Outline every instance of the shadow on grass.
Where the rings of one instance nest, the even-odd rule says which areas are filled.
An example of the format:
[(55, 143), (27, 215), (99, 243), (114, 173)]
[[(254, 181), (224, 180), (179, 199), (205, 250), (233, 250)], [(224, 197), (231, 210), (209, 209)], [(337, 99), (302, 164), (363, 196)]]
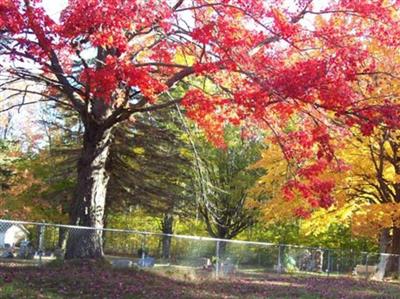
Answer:
[(133, 269), (115, 269), (106, 264), (93, 261), (77, 261), (60, 264), (37, 267), (0, 267), (0, 298), (131, 298), (272, 298), (392, 298), (400, 298), (400, 286), (395, 284), (362, 281), (349, 278), (307, 277), (269, 274), (253, 276), (246, 275), (214, 280), (206, 278), (197, 279), (180, 274), (172, 268), (162, 272)]

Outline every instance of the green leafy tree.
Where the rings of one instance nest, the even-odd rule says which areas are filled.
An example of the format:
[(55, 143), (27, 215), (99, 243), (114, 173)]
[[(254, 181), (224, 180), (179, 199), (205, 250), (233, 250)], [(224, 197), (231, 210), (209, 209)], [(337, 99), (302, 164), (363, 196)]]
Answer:
[[(197, 147), (198, 153), (201, 158), (198, 165), (199, 169), (195, 170), (195, 181), (197, 188), (197, 198), (198, 208), (206, 226), (207, 231), (210, 236), (223, 239), (230, 239), (234, 238), (243, 231), (254, 224), (256, 214), (255, 210), (246, 206), (250, 196), (248, 190), (262, 173), (262, 171), (248, 169), (249, 166), (259, 159), (261, 145), (255, 138), (254, 140), (241, 138), (240, 133), (236, 130), (230, 129), (225, 137), (227, 148), (223, 149), (216, 148), (204, 141)], [(224, 244), (219, 250), (224, 251)]]

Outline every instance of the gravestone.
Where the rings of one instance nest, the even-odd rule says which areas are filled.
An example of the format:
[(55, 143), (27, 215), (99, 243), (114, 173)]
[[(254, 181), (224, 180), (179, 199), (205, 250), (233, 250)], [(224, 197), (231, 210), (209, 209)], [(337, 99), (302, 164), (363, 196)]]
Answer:
[(156, 260), (152, 257), (147, 256), (147, 257), (142, 258), (138, 260), (138, 266), (143, 267), (154, 267), (155, 261)]
[(34, 249), (32, 245), (29, 241), (22, 241), (20, 245), (19, 254), (18, 252), (18, 257), (24, 259), (32, 259), (34, 255)]
[(113, 267), (118, 268), (129, 268), (134, 266), (134, 265), (133, 261), (126, 259), (117, 259), (112, 261), (111, 263)]
[(7, 244), (4, 244), (4, 249), (5, 249), (2, 255), (0, 256), (3, 258), (14, 258), (13, 249), (10, 245), (10, 244), (5, 243)]

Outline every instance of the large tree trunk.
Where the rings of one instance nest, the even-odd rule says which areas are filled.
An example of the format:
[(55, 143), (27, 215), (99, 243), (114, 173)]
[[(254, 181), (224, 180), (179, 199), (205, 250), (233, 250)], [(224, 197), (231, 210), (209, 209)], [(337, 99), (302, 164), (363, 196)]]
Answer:
[(74, 201), (71, 207), (70, 218), (71, 223), (75, 225), (91, 227), (95, 229), (72, 229), (69, 233), (65, 257), (66, 259), (81, 258), (101, 258), (103, 255), (102, 231), (104, 224), (104, 216), (107, 186), (109, 179), (106, 169), (106, 163), (109, 153), (111, 134), (111, 128), (105, 129), (98, 125), (92, 123), (85, 126), (85, 132), (83, 138), (83, 146), (80, 158), (78, 162), (78, 178)]
[(398, 254), (400, 254), (400, 228), (396, 227), (393, 227), (392, 233), (391, 252), (393, 255), (390, 259), (390, 264), (388, 268), (388, 272), (394, 274), (398, 274), (399, 272), (399, 258)]
[[(162, 222), (162, 232), (165, 234), (172, 234), (173, 232), (173, 214), (170, 212), (168, 212), (164, 214), (164, 218)], [(171, 240), (171, 236), (169, 236), (163, 235), (162, 240), (162, 258), (168, 260), (170, 257)]]
[(372, 278), (378, 280), (383, 280), (387, 270), (387, 265), (389, 260), (389, 256), (385, 254), (381, 254), (387, 252), (388, 245), (390, 240), (389, 231), (390, 230), (386, 228), (382, 230), (380, 237), (380, 251), (381, 253), (378, 265), (377, 271), (373, 276)]
[[(222, 239), (228, 239), (228, 230), (225, 226), (219, 225), (217, 227), (217, 238)], [(220, 241), (219, 244), (219, 257), (221, 258), (225, 258), (227, 243), (229, 242)]]
[(219, 257), (221, 258), (225, 258), (226, 253), (226, 249), (227, 245), (228, 242), (220, 241), (219, 244)]

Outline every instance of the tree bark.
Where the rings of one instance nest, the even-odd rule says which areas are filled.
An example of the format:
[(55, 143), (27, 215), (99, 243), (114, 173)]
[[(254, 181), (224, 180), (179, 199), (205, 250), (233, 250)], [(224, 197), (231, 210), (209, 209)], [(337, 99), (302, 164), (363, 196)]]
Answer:
[[(164, 234), (172, 234), (173, 232), (173, 214), (170, 212), (168, 212), (164, 214), (164, 218), (162, 222), (162, 231)], [(162, 238), (162, 258), (168, 260), (170, 257), (171, 240), (171, 236), (166, 236), (164, 235)]]
[[(217, 238), (222, 239), (228, 239), (228, 231), (227, 227), (220, 225), (218, 225), (217, 228)], [(224, 258), (225, 257), (227, 242), (221, 241), (219, 243), (219, 256), (220, 258)]]
[(103, 232), (107, 185), (109, 180), (109, 176), (106, 170), (106, 164), (109, 153), (111, 134), (111, 128), (105, 128), (94, 123), (90, 123), (85, 125), (85, 132), (83, 138), (83, 146), (80, 158), (78, 162), (78, 176), (75, 197), (71, 207), (70, 216), (70, 223), (75, 225), (91, 227), (94, 229), (71, 229), (69, 233), (65, 257), (66, 259), (83, 258), (102, 258), (103, 254), (103, 242), (102, 240)]
[(387, 228), (382, 230), (380, 237), (380, 250), (381, 254), (380, 257), (378, 265), (377, 271), (373, 276), (372, 278), (376, 280), (383, 280), (387, 270), (387, 266), (389, 258), (389, 256), (381, 253), (387, 253), (387, 250), (388, 246), (390, 237), (389, 234), (389, 228), (388, 230)]
[(221, 241), (219, 243), (219, 257), (221, 258), (225, 258), (227, 243), (229, 242)]
[(391, 254), (393, 254), (390, 259), (390, 263), (388, 271), (390, 273), (397, 274), (399, 271), (399, 258), (398, 254), (400, 254), (400, 228), (396, 227), (393, 227), (392, 234), (391, 250)]

